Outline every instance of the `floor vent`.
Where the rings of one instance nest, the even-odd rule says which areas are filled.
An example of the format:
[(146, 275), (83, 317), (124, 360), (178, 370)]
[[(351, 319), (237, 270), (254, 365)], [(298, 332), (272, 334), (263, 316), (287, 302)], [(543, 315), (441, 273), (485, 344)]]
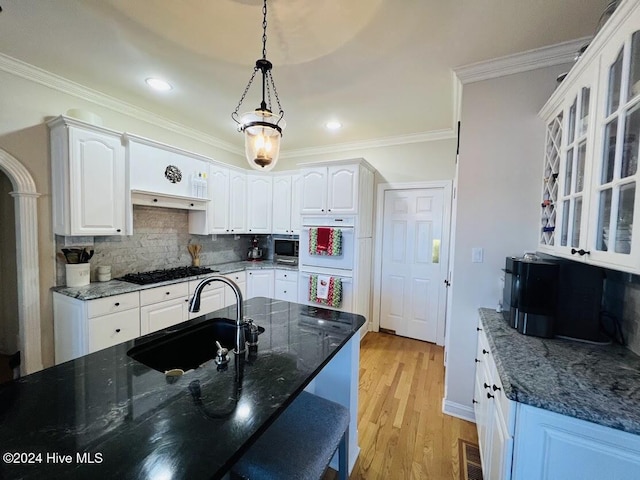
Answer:
[(460, 439), (459, 440), (459, 450), (461, 470), (460, 480), (483, 480), (481, 465), (479, 448), (478, 445), (473, 444)]

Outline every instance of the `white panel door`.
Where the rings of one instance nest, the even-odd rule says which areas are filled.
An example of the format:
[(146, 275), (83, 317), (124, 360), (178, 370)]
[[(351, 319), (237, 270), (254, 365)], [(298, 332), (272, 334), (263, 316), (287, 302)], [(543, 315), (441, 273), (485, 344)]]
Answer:
[(327, 167), (318, 167), (316, 168), (308, 168), (302, 169), (301, 174), (302, 189), (301, 198), (301, 214), (316, 214), (325, 213), (327, 201)]
[(380, 300), (380, 327), (394, 331), (399, 335), (432, 342), (437, 342), (438, 322), (445, 319), (439, 319), (440, 304), (445, 301), (442, 288), (446, 265), (440, 262), (440, 243), (442, 239), (443, 225), (444, 197), (442, 188), (424, 189), (390, 190), (385, 192), (384, 207), (382, 250), (382, 284)]

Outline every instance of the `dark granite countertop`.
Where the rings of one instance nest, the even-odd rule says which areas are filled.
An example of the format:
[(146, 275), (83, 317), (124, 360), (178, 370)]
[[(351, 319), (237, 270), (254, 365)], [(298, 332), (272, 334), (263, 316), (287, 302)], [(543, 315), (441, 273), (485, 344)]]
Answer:
[[(206, 278), (213, 274), (205, 274), (162, 282), (144, 285), (140, 285), (124, 281), (116, 280), (111, 280), (107, 282), (93, 282), (88, 285), (80, 287), (68, 287), (64, 286), (54, 287), (51, 290), (58, 293), (84, 301), (97, 299), (116, 295), (129, 293), (162, 286)], [(225, 275), (239, 271), (261, 269), (270, 269), (274, 268), (287, 270), (298, 271), (298, 267), (280, 264), (269, 260), (262, 261), (242, 261), (211, 265), (202, 265), (218, 271), (216, 274)]]
[[(239, 457), (352, 337), (365, 322), (363, 316), (263, 298), (254, 298), (245, 302), (245, 314), (266, 330), (260, 335), (257, 356), (242, 361), (233, 356), (226, 371), (219, 371), (213, 360), (170, 381), (165, 375), (126, 356), (129, 349), (163, 335), (163, 331), (120, 344), (24, 377), (0, 386), (0, 442), (2, 453), (23, 453), (26, 464), (0, 463), (0, 478), (48, 479), (55, 478), (104, 478), (123, 479), (158, 478), (185, 479), (220, 478)], [(235, 318), (234, 306), (167, 329), (172, 330), (201, 323), (215, 317)], [(201, 401), (197, 402), (192, 389), (194, 382), (199, 383)], [(59, 463), (69, 454), (70, 463)]]
[(620, 345), (610, 345), (602, 346), (560, 339), (545, 339), (523, 335), (508, 326), (501, 313), (483, 308), (479, 313), (506, 396), (511, 400), (574, 417), (635, 434), (640, 434), (640, 357)]

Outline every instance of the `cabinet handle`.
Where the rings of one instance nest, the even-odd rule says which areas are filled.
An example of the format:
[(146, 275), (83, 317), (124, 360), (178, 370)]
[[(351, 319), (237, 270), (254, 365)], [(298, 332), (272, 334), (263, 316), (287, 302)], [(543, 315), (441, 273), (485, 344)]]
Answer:
[(490, 394), (492, 393), (487, 393), (487, 398), (489, 399), (494, 398), (494, 395)]
[(472, 401), (473, 404), (478, 404), (479, 402), (474, 399)]
[(571, 249), (571, 253), (572, 255), (576, 253), (577, 253), (581, 256), (588, 255), (590, 254), (590, 251), (586, 251), (583, 249), (577, 250), (574, 248)]
[(481, 331), (483, 330), (479, 327), (477, 327), (476, 329), (477, 331)]
[(492, 387), (492, 388), (494, 392), (500, 390), (501, 390), (501, 388), (496, 386), (495, 383)]
[(487, 354), (490, 352), (484, 349), (482, 351), (483, 354)]
[(120, 333), (121, 329), (119, 328), (115, 329), (116, 334), (117, 333)]
[(116, 307), (120, 306), (120, 304), (121, 303), (117, 302), (114, 304)]
[(445, 279), (444, 282), (445, 286), (449, 287), (451, 285), (449, 281)]
[(475, 361), (475, 363), (480, 363), (481, 361), (476, 358)]
[(490, 384), (489, 386), (485, 381), (484, 384), (484, 388), (486, 389), (491, 388)]

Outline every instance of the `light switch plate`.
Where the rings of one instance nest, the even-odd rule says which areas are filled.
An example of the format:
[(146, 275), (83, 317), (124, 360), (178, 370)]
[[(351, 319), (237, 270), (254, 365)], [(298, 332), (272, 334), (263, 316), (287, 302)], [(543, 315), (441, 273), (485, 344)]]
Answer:
[(473, 247), (472, 250), (472, 263), (482, 263), (483, 261), (483, 248), (481, 247)]

